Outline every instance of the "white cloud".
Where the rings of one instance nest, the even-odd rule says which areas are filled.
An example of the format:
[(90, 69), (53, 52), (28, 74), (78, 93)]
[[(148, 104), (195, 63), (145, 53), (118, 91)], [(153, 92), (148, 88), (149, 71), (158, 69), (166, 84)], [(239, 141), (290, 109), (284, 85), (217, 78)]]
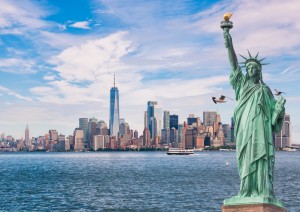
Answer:
[(18, 93), (7, 88), (0, 85), (0, 92), (3, 94), (10, 95), (22, 100), (29, 101), (31, 102), (32, 100), (31, 98), (23, 96)]
[(1, 28), (0, 32), (1, 34), (4, 29), (4, 33), (8, 33), (11, 27), (11, 33), (13, 34), (17, 33), (21, 33), (30, 29), (34, 29), (46, 27), (50, 25), (50, 23), (42, 20), (41, 18), (46, 16), (50, 13), (48, 12), (37, 5), (28, 0), (25, 0), (21, 2), (12, 2), (8, 0), (1, 0), (0, 17), (0, 24)]
[(101, 74), (110, 72), (110, 73), (124, 70), (127, 66), (121, 62), (121, 58), (127, 54), (131, 51), (132, 43), (124, 38), (126, 36), (126, 32), (119, 32), (103, 38), (94, 40), (90, 40), (85, 43), (81, 45), (73, 46), (64, 50), (58, 55), (53, 57), (51, 62), (56, 66), (55, 70), (59, 72), (60, 77), (68, 81), (82, 81), (87, 80), (92, 81), (96, 78), (101, 76)]
[(45, 75), (43, 78), (44, 80), (51, 81), (55, 80), (57, 77), (53, 75)]
[(34, 71), (32, 67), (36, 64), (35, 63), (33, 60), (27, 60), (20, 58), (7, 58), (3, 59), (0, 59), (0, 72), (5, 72), (21, 74), (30, 74), (35, 73), (35, 69)]
[(83, 21), (79, 22), (76, 22), (72, 24), (68, 25), (71, 27), (76, 28), (87, 29), (91, 29), (90, 25), (89, 27), (90, 22), (88, 21)]

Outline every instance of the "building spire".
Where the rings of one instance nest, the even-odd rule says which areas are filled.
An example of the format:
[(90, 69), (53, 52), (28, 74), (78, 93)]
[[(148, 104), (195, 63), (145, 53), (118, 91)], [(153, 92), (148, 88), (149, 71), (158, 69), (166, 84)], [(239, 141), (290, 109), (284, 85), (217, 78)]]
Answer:
[(114, 74), (114, 88), (115, 86), (115, 72)]

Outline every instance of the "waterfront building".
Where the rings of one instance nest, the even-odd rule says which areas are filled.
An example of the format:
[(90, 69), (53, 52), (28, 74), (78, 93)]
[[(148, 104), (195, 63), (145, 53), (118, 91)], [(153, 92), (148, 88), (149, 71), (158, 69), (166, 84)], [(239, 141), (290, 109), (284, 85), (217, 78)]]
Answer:
[(130, 134), (130, 128), (128, 123), (126, 122), (122, 122), (120, 125), (119, 132), (120, 136), (127, 134)]
[(97, 132), (96, 133), (97, 129), (96, 131), (98, 120), (94, 117), (89, 119), (88, 128), (88, 145), (89, 143), (88, 147), (90, 147), (92, 144), (93, 139)]
[(178, 136), (177, 138), (178, 134), (177, 129), (174, 127), (173, 126), (170, 130), (170, 142), (172, 147), (177, 148), (178, 148)]
[(121, 118), (120, 117), (119, 122), (120, 125), (125, 122), (125, 118)]
[(97, 151), (99, 149), (105, 149), (107, 144), (109, 143), (109, 136), (107, 135), (95, 135), (93, 139), (92, 146), (91, 146), (94, 151)]
[(280, 132), (275, 134), (274, 139), (274, 144), (275, 148), (279, 148), (290, 147), (291, 145), (291, 136), (290, 127), (291, 129), (290, 115), (286, 114), (284, 116), (284, 120), (282, 128)]
[(231, 134), (230, 125), (228, 124), (222, 124), (223, 131), (224, 137), (224, 141), (225, 145), (229, 144), (231, 141)]
[(88, 118), (79, 118), (79, 128), (83, 130), (83, 134), (84, 144), (86, 148), (88, 145), (88, 128), (89, 122)]
[(183, 124), (179, 124), (178, 127), (178, 138), (179, 148), (184, 148), (184, 137), (185, 139), (184, 132), (184, 128)]
[(51, 130), (49, 130), (49, 150), (54, 151), (52, 150), (56, 150), (57, 146), (56, 148), (56, 144), (58, 143), (58, 134), (57, 130), (53, 129)]
[(149, 128), (145, 128), (143, 131), (143, 146), (146, 147), (150, 147), (151, 143), (150, 132), (148, 129)]
[(206, 111), (204, 112), (203, 113), (203, 122), (204, 126), (213, 126), (213, 123), (217, 121), (217, 114), (216, 112)]
[(169, 145), (170, 141), (170, 129), (168, 128), (166, 129), (162, 129), (161, 142), (163, 145)]
[(163, 112), (163, 129), (168, 129), (169, 128), (170, 130), (170, 112), (166, 110), (164, 111)]
[(68, 151), (70, 148), (69, 140), (64, 137), (66, 136), (61, 134), (57, 137), (59, 137), (58, 140), (57, 150), (60, 151)]
[(70, 148), (70, 150), (74, 150), (74, 142), (75, 144), (74, 139), (74, 135), (69, 135), (68, 137)]
[(221, 122), (221, 119), (220, 114), (217, 114), (216, 117), (216, 119), (213, 123), (213, 133), (216, 134), (219, 130), (219, 126)]
[(138, 131), (136, 129), (134, 132), (134, 137), (133, 135), (134, 139), (138, 139), (139, 138), (138, 135)]
[(29, 147), (31, 144), (30, 143), (29, 132), (28, 123), (25, 130), (25, 146)]
[(2, 133), (1, 134), (0, 138), (2, 142), (3, 141), (5, 140), (5, 133), (4, 132)]
[(146, 110), (144, 113), (144, 129), (149, 127), (148, 118), (148, 113)]
[(224, 134), (222, 126), (222, 124), (223, 123), (219, 122), (218, 129), (216, 136), (216, 137), (218, 141), (220, 146), (224, 146)]
[(123, 134), (120, 138), (119, 142), (119, 146), (121, 149), (125, 149), (126, 147), (131, 145), (132, 137), (132, 135), (130, 134)]
[(162, 121), (162, 110), (160, 106), (158, 105), (156, 101), (148, 101), (147, 109), (148, 119), (148, 128), (150, 132), (150, 135), (151, 139), (156, 139), (157, 136), (161, 137)]
[(54, 130), (49, 130), (49, 140), (52, 141), (58, 141), (58, 134), (57, 130), (53, 129)]
[(205, 148), (204, 142), (205, 138), (205, 135), (202, 133), (198, 133), (198, 134), (195, 139), (196, 141), (195, 145), (195, 149), (201, 149)]
[(109, 123), (110, 135), (113, 136), (118, 137), (120, 123), (119, 108), (119, 91), (117, 87), (115, 85), (115, 74), (114, 76), (114, 84), (110, 91), (110, 110)]
[(64, 151), (69, 151), (70, 149), (70, 143), (68, 138), (66, 138), (64, 142)]
[(178, 129), (178, 115), (172, 114), (174, 115), (170, 115), (170, 129), (175, 128), (177, 131)]
[(157, 102), (155, 101), (148, 101), (147, 106), (147, 113), (148, 117), (147, 120), (148, 125), (147, 128), (149, 129), (150, 133), (150, 138), (152, 138), (154, 133), (155, 126), (154, 109), (154, 108), (157, 104)]
[(110, 136), (109, 144), (107, 148), (116, 149), (118, 148), (117, 141), (115, 136)]
[(198, 132), (198, 128), (194, 127), (190, 127), (192, 128), (188, 128), (186, 129), (185, 138), (185, 149), (191, 149), (195, 148)]
[(109, 135), (109, 133), (107, 125), (103, 120), (102, 120), (98, 122), (96, 132), (97, 135)]
[(47, 133), (45, 135), (44, 145), (44, 149), (46, 150), (50, 150), (50, 142), (49, 144), (50, 139), (50, 135), (51, 134)]
[(231, 143), (234, 143), (235, 142), (234, 129), (234, 124), (235, 126), (233, 116), (231, 119), (231, 129), (230, 127), (231, 133), (231, 138), (230, 139)]
[(76, 128), (74, 131), (74, 150), (77, 151), (82, 151), (84, 148), (84, 131), (80, 128)]
[(22, 139), (18, 139), (16, 140), (17, 146), (15, 147), (19, 150), (22, 150), (24, 147), (24, 140)]
[(187, 125), (193, 126), (191, 125), (197, 125), (198, 120), (197, 117), (194, 116), (194, 114), (189, 114), (189, 117), (187, 119)]
[(45, 136), (40, 136), (36, 139), (37, 141), (37, 145), (36, 149), (39, 150), (44, 150), (45, 148)]

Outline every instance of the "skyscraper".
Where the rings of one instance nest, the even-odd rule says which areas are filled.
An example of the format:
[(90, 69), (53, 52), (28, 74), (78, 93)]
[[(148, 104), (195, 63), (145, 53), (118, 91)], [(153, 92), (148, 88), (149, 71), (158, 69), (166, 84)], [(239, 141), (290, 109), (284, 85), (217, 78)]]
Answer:
[(163, 129), (167, 129), (170, 128), (170, 112), (168, 111), (164, 111), (163, 114)]
[(115, 87), (115, 74), (114, 76), (114, 86), (111, 88), (110, 93), (110, 112), (109, 123), (110, 135), (118, 137), (120, 121), (119, 111), (119, 92), (117, 87)]
[(156, 101), (148, 101), (147, 107), (148, 121), (148, 130), (149, 128), (151, 138), (155, 138), (157, 136), (161, 136), (162, 122), (162, 110), (160, 106), (159, 107)]
[(148, 111), (145, 111), (144, 114), (144, 129), (149, 127), (148, 118)]
[(106, 135), (110, 134), (108, 132), (107, 124), (102, 120), (98, 122), (96, 132), (97, 135)]
[(217, 114), (216, 112), (212, 112), (206, 111), (204, 112), (203, 113), (203, 120), (204, 126), (213, 126), (213, 123), (216, 122), (217, 118)]
[(198, 118), (193, 115), (195, 114), (189, 114), (189, 117), (187, 119), (187, 123), (188, 125), (192, 125), (197, 123)]
[(94, 136), (95, 134), (96, 136), (96, 131), (98, 120), (94, 117), (89, 119), (88, 128), (88, 141), (89, 147), (91, 147)]
[(74, 135), (73, 133), (74, 139), (74, 149), (75, 151), (79, 151), (84, 149), (84, 131), (80, 128), (76, 128), (74, 131)]
[(290, 115), (285, 114), (284, 116), (284, 120), (282, 128), (280, 132), (275, 134), (274, 143), (275, 147), (278, 148), (280, 147), (283, 148), (291, 146), (290, 129), (291, 122), (290, 121)]
[(28, 123), (25, 130), (25, 145), (28, 147), (30, 144), (29, 136), (29, 132)]
[(84, 146), (87, 147), (88, 145), (88, 127), (89, 123), (88, 118), (79, 118), (79, 128), (83, 130), (83, 136)]
[(178, 115), (172, 114), (174, 115), (170, 115), (170, 129), (172, 129), (174, 127), (177, 131), (178, 129)]

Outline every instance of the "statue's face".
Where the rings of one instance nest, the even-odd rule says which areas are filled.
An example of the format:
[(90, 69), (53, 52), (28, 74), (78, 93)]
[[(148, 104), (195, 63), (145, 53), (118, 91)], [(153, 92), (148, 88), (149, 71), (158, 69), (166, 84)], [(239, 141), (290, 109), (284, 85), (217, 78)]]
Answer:
[(252, 62), (251, 61), (248, 65), (247, 63), (247, 71), (250, 78), (257, 77), (259, 76), (260, 68), (256, 63)]

